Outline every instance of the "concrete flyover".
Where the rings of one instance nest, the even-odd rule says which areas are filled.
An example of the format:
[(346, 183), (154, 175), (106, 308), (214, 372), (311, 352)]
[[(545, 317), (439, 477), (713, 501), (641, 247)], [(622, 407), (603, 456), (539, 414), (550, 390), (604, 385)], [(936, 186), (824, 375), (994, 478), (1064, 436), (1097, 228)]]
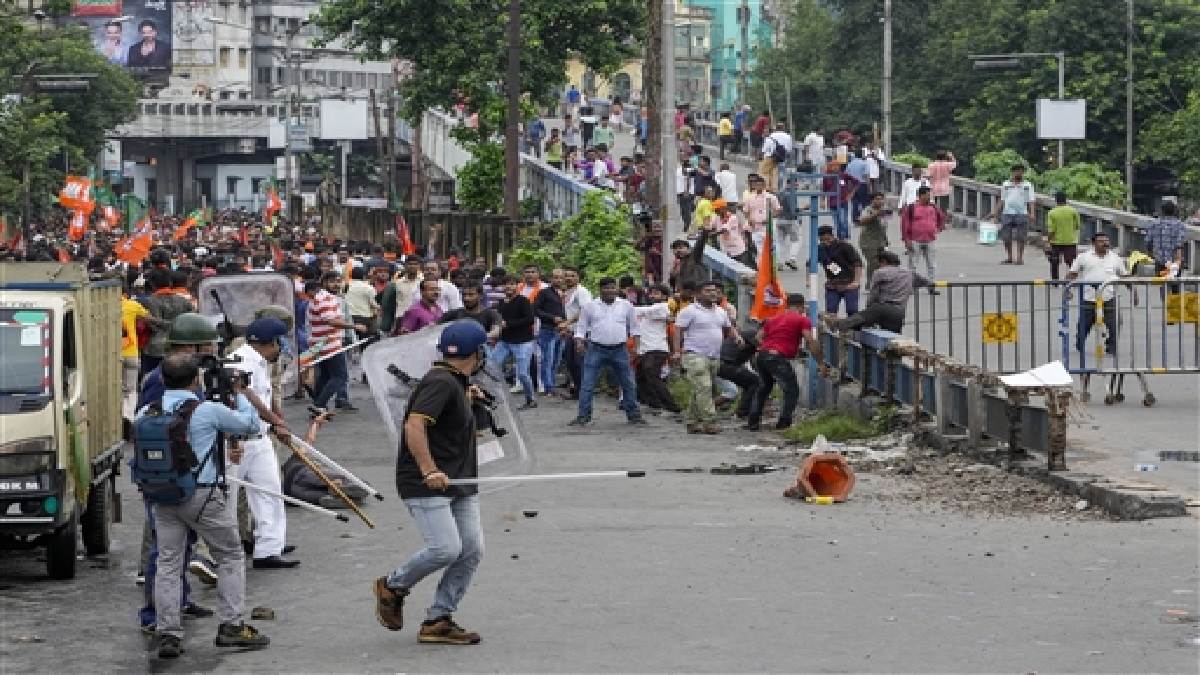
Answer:
[[(1134, 488), (1166, 488), (1191, 500), (1200, 499), (1200, 463), (1157, 460), (1159, 450), (1175, 457), (1200, 450), (1200, 434), (1195, 421), (1200, 405), (1200, 375), (1149, 375), (1158, 403), (1152, 408), (1143, 407), (1134, 394), (1126, 404), (1103, 406), (1098, 395), (1078, 409), (1082, 422), (1068, 428), (1067, 463), (1071, 471), (1098, 474)], [(976, 229), (980, 213), (987, 213), (999, 187), (955, 177), (950, 228), (937, 241), (937, 279), (950, 284), (1026, 285), (1033, 280), (1050, 278), (1047, 260), (1035, 249), (1029, 249), (1025, 266), (1001, 265), (1002, 249), (977, 243)], [(964, 322), (978, 322), (966, 337), (974, 343), (980, 341), (981, 314), (996, 310), (984, 302), (965, 312), (961, 305), (963, 288), (934, 297), (920, 292), (910, 301), (904, 334), (941, 354), (948, 349), (952, 331), (962, 335)], [(1023, 350), (1019, 362), (1022, 369), (1063, 358), (1062, 339), (1058, 323), (1061, 295), (1051, 292), (1049, 301), (1023, 290), (1005, 298), (1004, 310), (1019, 314), (1018, 344), (1009, 350)], [(557, 217), (569, 215), (581, 196), (592, 188), (577, 181), (571, 173), (556, 170), (525, 154), (522, 166), (523, 191), (554, 197), (546, 215)], [(1145, 218), (1088, 205), (1077, 205), (1085, 219), (1085, 235), (1091, 227), (1108, 230), (1124, 255), (1143, 244), (1139, 228)], [(880, 180), (895, 193), (908, 167), (887, 162)], [(780, 278), (788, 291), (805, 291), (806, 273), (780, 270)], [(743, 156), (728, 159), (741, 187), (756, 166)], [(635, 141), (631, 133), (617, 133), (614, 155), (632, 155)], [(893, 218), (887, 227), (893, 250), (900, 250), (899, 218)], [(1200, 259), (1200, 232), (1193, 228), (1188, 237), (1194, 263)], [(1152, 473), (1135, 471), (1135, 466), (1153, 455), (1159, 469)], [(1043, 216), (1048, 198), (1039, 195), (1039, 219)], [(705, 151), (717, 164), (718, 150), (709, 144)], [(1069, 343), (1074, 341), (1074, 314), (1068, 323)], [(561, 119), (546, 120), (549, 128), (561, 127)], [(957, 319), (946, 318), (951, 304), (957, 309)], [(1014, 370), (1019, 361), (1012, 360), (1004, 370)], [(1094, 393), (1101, 393), (1100, 383), (1090, 385)], [(1196, 341), (1196, 329), (1192, 327), (1189, 340)], [(801, 251), (807, 250), (808, 238), (805, 234)], [(453, 121), (439, 112), (440, 122)], [(994, 360), (990, 368), (999, 369), (999, 362)], [(966, 348), (960, 336), (958, 349)]]

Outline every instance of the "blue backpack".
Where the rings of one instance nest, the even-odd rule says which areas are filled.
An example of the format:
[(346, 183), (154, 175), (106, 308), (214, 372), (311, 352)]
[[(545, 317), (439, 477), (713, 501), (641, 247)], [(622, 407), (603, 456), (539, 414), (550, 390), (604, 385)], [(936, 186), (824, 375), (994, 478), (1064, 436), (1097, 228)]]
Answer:
[(184, 503), (196, 492), (198, 471), (211, 459), (215, 446), (205, 456), (203, 461), (198, 464), (187, 434), (192, 415), (201, 401), (193, 399), (184, 402), (172, 412), (164, 412), (160, 403), (154, 403), (134, 425), (134, 458), (131, 464), (132, 478), (146, 499), (154, 503), (171, 505)]

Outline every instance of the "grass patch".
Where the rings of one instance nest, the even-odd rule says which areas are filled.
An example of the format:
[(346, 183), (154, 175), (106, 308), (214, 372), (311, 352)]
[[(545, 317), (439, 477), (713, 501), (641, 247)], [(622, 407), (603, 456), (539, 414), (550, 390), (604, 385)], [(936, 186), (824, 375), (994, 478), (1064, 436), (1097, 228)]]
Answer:
[(811, 444), (817, 436), (822, 435), (829, 441), (833, 442), (877, 436), (885, 432), (876, 422), (863, 420), (850, 415), (838, 412), (825, 412), (816, 417), (805, 420), (786, 430), (782, 435), (789, 440), (804, 444)]

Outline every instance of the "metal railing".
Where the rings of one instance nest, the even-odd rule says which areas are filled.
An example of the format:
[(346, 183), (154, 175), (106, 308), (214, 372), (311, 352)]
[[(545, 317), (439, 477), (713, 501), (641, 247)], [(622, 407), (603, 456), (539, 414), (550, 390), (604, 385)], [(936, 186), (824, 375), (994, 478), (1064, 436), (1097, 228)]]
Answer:
[(1151, 278), (1125, 278), (1100, 284), (1072, 284), (1063, 289), (1060, 316), (1061, 357), (1068, 370), (1075, 373), (1108, 375), (1131, 374), (1200, 374), (1200, 340), (1196, 337), (1200, 324), (1200, 276), (1175, 279)]
[(1033, 280), (1008, 282), (936, 282), (935, 287), (941, 295), (932, 295), (919, 290), (911, 298), (904, 334), (929, 351), (998, 374), (1024, 371), (1060, 358), (1061, 350), (1056, 328), (1061, 314), (1063, 281)]

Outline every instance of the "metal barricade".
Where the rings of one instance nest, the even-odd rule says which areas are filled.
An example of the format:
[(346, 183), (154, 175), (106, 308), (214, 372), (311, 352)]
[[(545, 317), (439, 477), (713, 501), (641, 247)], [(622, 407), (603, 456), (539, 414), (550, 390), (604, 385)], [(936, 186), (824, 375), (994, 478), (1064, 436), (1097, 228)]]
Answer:
[(1060, 358), (1057, 329), (1066, 281), (1036, 280), (1005, 282), (935, 282), (935, 288), (941, 293), (935, 296), (918, 289), (911, 299), (904, 334), (928, 351), (997, 374), (1021, 372)]
[(1145, 375), (1200, 374), (1200, 277), (1166, 278), (1128, 277), (1103, 283), (1074, 283), (1064, 288), (1059, 321), (1062, 360), (1070, 372), (1083, 375), (1085, 393), (1091, 375), (1109, 376), (1105, 404), (1122, 402), (1125, 396), (1121, 391), (1125, 374), (1137, 376), (1142, 389), (1144, 406), (1152, 406), (1156, 401), (1145, 380)]

